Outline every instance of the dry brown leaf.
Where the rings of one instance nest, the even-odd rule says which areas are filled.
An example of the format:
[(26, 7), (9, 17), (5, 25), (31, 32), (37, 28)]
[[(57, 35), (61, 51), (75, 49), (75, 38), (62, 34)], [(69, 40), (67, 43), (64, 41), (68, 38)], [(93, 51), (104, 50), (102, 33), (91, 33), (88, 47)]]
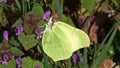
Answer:
[(100, 68), (114, 68), (112, 67), (116, 64), (110, 59), (104, 59), (101, 63), (99, 67)]
[(91, 42), (97, 43), (98, 42), (97, 37), (97, 31), (99, 27), (95, 24), (97, 23), (95, 23), (91, 26), (90, 30), (90, 34), (89, 35)]

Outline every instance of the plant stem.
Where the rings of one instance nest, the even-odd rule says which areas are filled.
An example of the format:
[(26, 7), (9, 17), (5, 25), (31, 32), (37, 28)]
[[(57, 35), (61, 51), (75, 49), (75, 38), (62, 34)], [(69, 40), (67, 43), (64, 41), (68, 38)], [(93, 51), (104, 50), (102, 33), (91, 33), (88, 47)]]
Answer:
[(21, 11), (21, 6), (18, 0), (15, 0), (16, 3), (19, 10)]

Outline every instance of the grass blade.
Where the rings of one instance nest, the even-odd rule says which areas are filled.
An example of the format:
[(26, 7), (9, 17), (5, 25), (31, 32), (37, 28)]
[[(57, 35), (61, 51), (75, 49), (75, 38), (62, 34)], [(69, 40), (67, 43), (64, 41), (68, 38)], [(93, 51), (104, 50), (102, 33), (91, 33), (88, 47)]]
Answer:
[(108, 41), (104, 47), (99, 55), (93, 63), (92, 62), (91, 68), (98, 68), (99, 65), (104, 58), (110, 46), (111, 45), (117, 31), (118, 25), (120, 24), (120, 20), (112, 27), (115, 27)]

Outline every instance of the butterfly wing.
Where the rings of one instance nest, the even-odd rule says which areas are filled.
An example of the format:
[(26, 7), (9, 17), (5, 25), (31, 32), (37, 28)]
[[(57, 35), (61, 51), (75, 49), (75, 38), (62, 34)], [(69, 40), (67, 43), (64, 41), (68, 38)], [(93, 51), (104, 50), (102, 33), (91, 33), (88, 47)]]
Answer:
[(90, 41), (88, 35), (84, 32), (83, 31), (73, 27), (69, 25), (62, 22), (56, 22), (52, 27), (52, 29), (47, 28), (44, 33), (43, 36), (42, 43), (44, 52), (55, 61), (66, 59), (69, 59), (67, 58), (71, 57), (72, 53), (77, 50), (84, 47), (88, 47), (90, 45)]
[[(72, 52), (73, 52), (81, 48), (88, 47), (89, 47), (90, 43), (90, 40), (87, 34), (83, 31), (79, 29), (73, 27), (69, 25), (62, 22), (57, 22), (56, 22), (54, 27), (53, 25), (53, 32), (57, 34), (57, 36), (59, 36), (63, 41), (64, 39), (64, 43), (69, 43), (67, 45), (63, 45), (64, 48), (71, 51), (72, 50)], [(63, 43), (62, 41), (61, 43)], [(71, 47), (72, 49), (70, 49)]]
[(46, 30), (43, 36), (42, 43), (43, 46), (42, 46), (45, 53), (55, 61), (66, 59), (67, 59), (73, 54), (67, 50), (65, 50), (62, 46), (67, 44), (63, 43), (62, 42), (62, 41), (54, 32), (50, 30)]

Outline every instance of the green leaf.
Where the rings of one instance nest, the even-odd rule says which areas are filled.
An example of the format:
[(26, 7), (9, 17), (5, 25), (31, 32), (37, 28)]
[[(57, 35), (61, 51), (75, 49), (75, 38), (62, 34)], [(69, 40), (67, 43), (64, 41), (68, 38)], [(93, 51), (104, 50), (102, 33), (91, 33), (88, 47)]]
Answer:
[(35, 3), (33, 6), (32, 11), (34, 13), (38, 15), (38, 16), (42, 16), (44, 12), (43, 9), (39, 3)]
[(14, 47), (13, 47), (12, 46), (11, 51), (15, 56), (21, 56), (25, 54), (19, 49)]
[[(12, 60), (8, 61), (8, 65), (4, 65), (0, 64), (0, 68), (16, 68), (16, 63), (15, 59), (10, 59)], [(0, 62), (2, 62), (1, 60)]]
[(26, 50), (28, 50), (34, 46), (37, 46), (35, 45), (39, 42), (35, 39), (35, 36), (33, 35), (26, 35), (23, 33), (22, 32), (18, 38), (20, 42), (21, 42), (25, 49)]
[(70, 17), (63, 15), (63, 21), (70, 25), (74, 27), (75, 26), (73, 22)]
[(89, 11), (91, 13), (92, 13), (95, 7), (96, 1), (97, 0), (81, 0), (82, 6), (86, 8), (85, 9)]
[(120, 7), (120, 6), (119, 2), (117, 1), (119, 0), (112, 0), (112, 1), (117, 9), (118, 8)]
[(13, 46), (18, 47), (20, 44), (17, 39), (14, 38), (16, 37), (11, 37), (10, 41), (11, 45), (15, 45)]
[(29, 26), (29, 25), (25, 23), (23, 26), (24, 30), (25, 33), (28, 34), (32, 34), (34, 30), (34, 26)]
[(23, 22), (21, 18), (20, 18), (11, 26), (14, 27), (15, 27), (19, 25), (22, 25)]
[(43, 63), (39, 61), (31, 59), (30, 57), (25, 57), (24, 59), (23, 57), (22, 64), (22, 68), (35, 68), (35, 66), (40, 66), (40, 68), (44, 68)]
[(72, 53), (79, 49), (86, 47), (89, 47), (90, 43), (90, 41), (88, 35), (83, 31), (79, 29), (73, 27), (69, 25), (64, 23), (65, 22), (62, 22), (58, 21), (60, 22), (55, 22), (53, 26), (51, 26), (52, 22), (49, 21), (48, 26), (47, 26), (45, 31), (44, 32), (42, 42), (42, 46), (45, 53), (55, 61), (66, 59), (69, 59), (67, 58), (71, 57)]

